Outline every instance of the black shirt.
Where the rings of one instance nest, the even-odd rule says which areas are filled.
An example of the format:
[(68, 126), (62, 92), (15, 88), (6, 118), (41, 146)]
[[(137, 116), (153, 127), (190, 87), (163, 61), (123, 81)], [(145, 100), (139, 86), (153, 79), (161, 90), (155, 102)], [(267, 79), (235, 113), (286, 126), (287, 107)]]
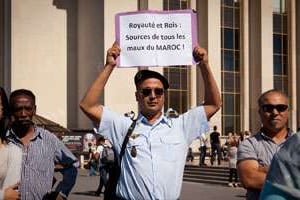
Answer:
[(211, 133), (210, 136), (210, 140), (211, 144), (219, 144), (219, 139), (220, 133), (216, 131), (215, 131)]

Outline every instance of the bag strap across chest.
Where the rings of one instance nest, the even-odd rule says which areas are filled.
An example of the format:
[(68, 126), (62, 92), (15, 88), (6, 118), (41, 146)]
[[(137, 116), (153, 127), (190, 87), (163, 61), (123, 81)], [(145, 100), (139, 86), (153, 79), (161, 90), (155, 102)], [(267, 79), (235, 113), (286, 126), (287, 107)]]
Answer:
[(136, 123), (137, 120), (135, 118), (132, 123), (128, 130), (123, 142), (119, 157), (120, 159), (120, 164), (122, 159), (122, 158), (125, 152), (125, 149), (131, 135), (135, 127)]

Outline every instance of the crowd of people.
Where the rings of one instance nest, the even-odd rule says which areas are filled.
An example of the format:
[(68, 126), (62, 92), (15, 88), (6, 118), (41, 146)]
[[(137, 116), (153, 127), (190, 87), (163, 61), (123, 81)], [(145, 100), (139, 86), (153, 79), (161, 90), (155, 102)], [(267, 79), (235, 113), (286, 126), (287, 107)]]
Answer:
[[(206, 50), (198, 46), (193, 50), (193, 56), (202, 75), (204, 84), (204, 102), (199, 102), (199, 106), (175, 117), (169, 117), (163, 114), (165, 95), (169, 87), (168, 80), (158, 72), (143, 69), (137, 72), (134, 78), (136, 89), (135, 95), (139, 112), (136, 118), (121, 115), (100, 104), (99, 99), (111, 74), (116, 66), (120, 50), (119, 45), (115, 42), (107, 52), (105, 65), (80, 102), (80, 108), (97, 126), (97, 132), (102, 134), (98, 141), (98, 148), (89, 151), (90, 176), (98, 169), (100, 173), (99, 185), (95, 193), (98, 197), (104, 191), (106, 199), (178, 199), (180, 195), (183, 173), (187, 158), (193, 161), (194, 157), (190, 145), (194, 139), (200, 138), (200, 154), (199, 165), (204, 167), (208, 141), (211, 147), (210, 165), (214, 165), (215, 160), (219, 166), (223, 157), (220, 133), (217, 126), (213, 126), (213, 131), (208, 138), (204, 135), (209, 129), (208, 121), (221, 107), (220, 93), (210, 68)], [(67, 198), (75, 183), (79, 164), (77, 159), (56, 136), (45, 129), (34, 124), (32, 119), (36, 112), (36, 98), (32, 91), (25, 89), (18, 89), (12, 92), (8, 98), (3, 88), (0, 88), (0, 117), (1, 121), (0, 126), (0, 199), (54, 199), (59, 200)], [(238, 136), (234, 133), (229, 133), (226, 142), (229, 173), (229, 186), (238, 186), (239, 181), (247, 190), (247, 199), (270, 199), (275, 196), (287, 199), (299, 198), (299, 167), (297, 150), (292, 148), (300, 143), (299, 133), (293, 136), (287, 125), (289, 112), (288, 97), (281, 91), (272, 89), (263, 93), (258, 100), (258, 111), (262, 125), (260, 130), (251, 136), (248, 132), (244, 132)], [(53, 179), (56, 166), (60, 166), (57, 170), (64, 176), (57, 186), (53, 189)], [(108, 148), (114, 149), (111, 154), (114, 158), (113, 164), (119, 166), (115, 168), (108, 164)], [(114, 182), (110, 182), (107, 178), (114, 175)], [(106, 143), (106, 139), (110, 142), (111, 146)]]

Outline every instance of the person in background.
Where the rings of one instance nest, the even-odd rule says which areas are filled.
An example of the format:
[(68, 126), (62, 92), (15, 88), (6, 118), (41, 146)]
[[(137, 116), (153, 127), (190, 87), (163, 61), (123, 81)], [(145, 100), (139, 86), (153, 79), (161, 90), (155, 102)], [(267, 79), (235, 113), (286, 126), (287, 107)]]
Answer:
[(258, 105), (259, 109), (258, 112), (261, 120), (262, 126), (259, 132), (243, 141), (238, 147), (237, 162), (238, 173), (242, 184), (247, 190), (247, 200), (254, 200), (258, 199), (271, 163), (273, 156), (291, 134), (288, 130), (287, 124), (289, 112), (288, 105), (288, 98), (282, 91), (273, 89), (265, 92), (258, 98)]
[(9, 124), (9, 106), (7, 96), (4, 89), (0, 86), (0, 200), (14, 200), (20, 198), (20, 192), (16, 189), (18, 189), (18, 184), (20, 180), (21, 172), (22, 156), (22, 152), (20, 148), (13, 144), (8, 142), (6, 136)]
[(238, 187), (238, 177), (236, 164), (237, 160), (237, 149), (239, 142), (237, 137), (235, 133), (233, 135), (230, 131), (230, 133), (228, 133), (228, 138), (226, 142), (228, 150), (229, 168), (229, 181), (228, 186), (233, 187)]
[(245, 139), (251, 136), (251, 132), (246, 130), (245, 133)]
[(188, 150), (186, 161), (189, 162), (189, 161), (193, 162), (194, 158), (193, 151), (191, 147), (189, 147)]
[[(207, 54), (206, 50), (198, 46), (194, 50), (193, 55), (204, 81), (204, 104), (188, 111), (175, 118), (169, 118), (163, 114), (163, 107), (169, 84), (167, 80), (164, 76), (157, 72), (149, 70), (141, 70), (136, 73), (134, 80), (136, 88), (135, 96), (138, 106), (139, 111), (135, 127), (128, 141), (121, 164), (121, 174), (117, 185), (116, 192), (117, 198), (122, 199), (140, 200), (141, 199), (178, 199), (180, 194), (184, 168), (186, 161), (187, 150), (192, 141), (208, 130), (208, 121), (219, 109), (221, 105), (220, 93), (209, 66)], [(128, 129), (132, 123), (131, 119), (112, 111), (106, 107), (100, 104), (99, 99), (110, 76), (117, 64), (117, 59), (120, 54), (119, 44), (115, 43), (107, 52), (106, 63), (89, 89), (81, 101), (80, 106), (83, 111), (95, 124), (99, 124), (99, 132), (110, 140), (118, 156), (120, 153), (121, 147)]]
[[(59, 200), (66, 199), (76, 181), (78, 162), (75, 156), (70, 151), (55, 135), (43, 128), (37, 126), (33, 123), (32, 119), (36, 112), (35, 96), (30, 90), (24, 89), (18, 89), (11, 93), (9, 101), (11, 112), (12, 122), (8, 137), (8, 140), (22, 149), (23, 155), (20, 184), (18, 188), (21, 194), (21, 199), (26, 199), (30, 200), (37, 199), (46, 199), (55, 196), (54, 199)], [(55, 189), (55, 192), (52, 192), (52, 184), (54, 173), (55, 164), (60, 164), (62, 167), (61, 172), (63, 176), (62, 180)]]
[(102, 135), (98, 140), (99, 145), (97, 147), (96, 153), (96, 157), (99, 161), (99, 166), (100, 178), (98, 187), (95, 193), (96, 196), (100, 196), (101, 193), (104, 193), (103, 188), (103, 187), (105, 188), (108, 179), (107, 179), (109, 175), (109, 168), (110, 166), (106, 164), (101, 162), (102, 154), (104, 150), (104, 148), (108, 145), (106, 144), (105, 143), (105, 139)]
[(239, 143), (243, 142), (245, 139), (245, 132), (243, 131), (242, 130), (239, 134)]
[(213, 131), (210, 135), (211, 151), (211, 165), (215, 164), (214, 163), (214, 159), (215, 160), (217, 154), (218, 165), (222, 164), (221, 163), (222, 152), (220, 151), (222, 150), (221, 147), (220, 134), (217, 130), (217, 126), (215, 126), (213, 127)]
[(205, 134), (204, 134), (200, 136), (200, 143), (199, 152), (200, 150), (199, 166), (206, 166), (205, 160), (207, 148), (207, 145), (208, 139)]
[(95, 156), (95, 151), (92, 147), (92, 145), (90, 142), (88, 145), (89, 148), (88, 153), (89, 157), (88, 162), (89, 170), (89, 174), (87, 175), (92, 176), (96, 176), (97, 174), (96, 172), (98, 164), (97, 165), (97, 160)]

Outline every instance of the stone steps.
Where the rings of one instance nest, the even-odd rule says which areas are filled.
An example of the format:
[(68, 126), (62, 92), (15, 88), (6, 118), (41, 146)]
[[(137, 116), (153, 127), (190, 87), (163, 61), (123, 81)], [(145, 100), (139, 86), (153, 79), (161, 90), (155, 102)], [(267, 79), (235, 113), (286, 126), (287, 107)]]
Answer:
[(224, 185), (224, 186), (228, 184), (229, 172), (229, 168), (227, 167), (222, 166), (218, 167), (212, 166), (202, 166), (200, 167), (196, 165), (186, 165), (185, 168), (183, 179), (184, 181), (202, 183)]

